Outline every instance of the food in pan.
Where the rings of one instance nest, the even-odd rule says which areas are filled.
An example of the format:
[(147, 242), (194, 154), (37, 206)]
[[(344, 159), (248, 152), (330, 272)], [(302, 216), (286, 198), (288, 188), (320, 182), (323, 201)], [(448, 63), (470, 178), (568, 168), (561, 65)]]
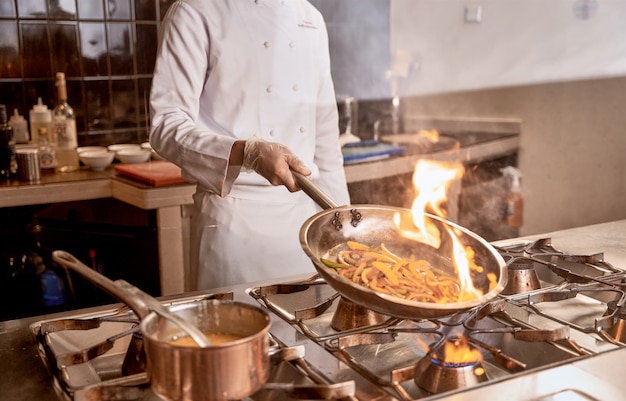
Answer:
[[(446, 303), (460, 302), (476, 298), (477, 294), (463, 290), (459, 278), (432, 265), (428, 260), (417, 259), (412, 255), (406, 258), (393, 254), (383, 243), (373, 247), (354, 241), (349, 241), (332, 249), (321, 259), (322, 263), (333, 269), (341, 276), (355, 283), (379, 293), (419, 302)], [(473, 251), (467, 247), (469, 266), (472, 271), (480, 273), (484, 269), (473, 262)], [(490, 284), (490, 290), (496, 286), (497, 279), (494, 273), (488, 273), (487, 277)]]

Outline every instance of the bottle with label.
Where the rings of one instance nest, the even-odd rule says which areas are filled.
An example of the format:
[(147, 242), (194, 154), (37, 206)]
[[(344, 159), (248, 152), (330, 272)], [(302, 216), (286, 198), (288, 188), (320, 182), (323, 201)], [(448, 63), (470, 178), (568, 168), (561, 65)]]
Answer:
[(9, 179), (17, 175), (17, 162), (15, 150), (15, 143), (14, 132), (11, 126), (8, 124), (6, 108), (5, 104), (0, 104), (0, 178)]
[(70, 172), (78, 170), (79, 166), (79, 159), (77, 151), (77, 138), (76, 121), (73, 109), (68, 103), (65, 77), (64, 73), (60, 72), (56, 74), (56, 83), (58, 99), (58, 103), (53, 110), (53, 131), (56, 136), (56, 155), (57, 163), (56, 172)]
[(42, 174), (50, 173), (54, 173), (57, 165), (56, 156), (56, 152), (54, 146), (50, 143), (49, 138), (48, 130), (45, 128), (40, 128), (38, 135), (38, 147), (39, 153), (40, 169)]
[(510, 190), (506, 197), (505, 202), (504, 222), (511, 227), (518, 228), (523, 225), (523, 198), (521, 192), (521, 174), (520, 170), (511, 166), (509, 166), (502, 169), (504, 176), (509, 178), (510, 186)]
[(16, 144), (26, 144), (29, 142), (28, 125), (26, 120), (19, 112), (15, 107), (14, 112), (9, 121), (9, 125), (13, 128), (15, 140)]
[[(38, 98), (38, 103), (34, 105), (32, 109), (29, 112), (30, 130), (31, 143), (36, 144), (38, 143), (38, 136), (39, 128), (46, 128), (50, 133), (51, 127), (52, 117), (52, 113), (50, 109), (43, 103), (41, 97)], [(52, 144), (56, 144), (56, 138), (50, 138)]]

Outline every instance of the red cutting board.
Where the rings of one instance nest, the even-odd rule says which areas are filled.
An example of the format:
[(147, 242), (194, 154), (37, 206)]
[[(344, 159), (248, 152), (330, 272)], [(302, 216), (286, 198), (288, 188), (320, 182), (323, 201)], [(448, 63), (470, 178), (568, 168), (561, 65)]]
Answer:
[(129, 177), (154, 186), (163, 186), (184, 183), (188, 182), (181, 177), (181, 168), (172, 163), (167, 161), (149, 161), (151, 162), (132, 164), (120, 164), (114, 165), (116, 172), (121, 175)]

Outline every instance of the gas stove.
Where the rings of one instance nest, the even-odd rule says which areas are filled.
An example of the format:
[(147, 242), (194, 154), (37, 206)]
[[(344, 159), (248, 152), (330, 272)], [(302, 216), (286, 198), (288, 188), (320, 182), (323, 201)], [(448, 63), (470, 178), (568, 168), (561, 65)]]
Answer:
[[(605, 261), (602, 254), (581, 255), (564, 252), (554, 247), (549, 237), (536, 240), (496, 247), (508, 264), (509, 282), (502, 294), (484, 305), (443, 318), (407, 320), (372, 312), (343, 298), (319, 277), (253, 286), (242, 290), (245, 299), (267, 308), (272, 314), (271, 347), (273, 366), (269, 383), (248, 400), (340, 399), (366, 401), (381, 400), (401, 401), (455, 398), (505, 386), (515, 380), (537, 381), (537, 374), (548, 377), (559, 368), (624, 349), (624, 335), (626, 273)], [(143, 366), (129, 363), (138, 321), (132, 312), (123, 306), (91, 314), (72, 315), (57, 319), (38, 321), (30, 326), (39, 346), (41, 358), (55, 378), (56, 389), (62, 398), (73, 400), (159, 400), (151, 393)], [(171, 308), (209, 298), (229, 299), (243, 296), (236, 291), (198, 294), (178, 297), (164, 303)], [(586, 399), (597, 399), (583, 391), (564, 387), (534, 399)], [(460, 345), (477, 357), (473, 360), (447, 361), (442, 357), (443, 349)]]

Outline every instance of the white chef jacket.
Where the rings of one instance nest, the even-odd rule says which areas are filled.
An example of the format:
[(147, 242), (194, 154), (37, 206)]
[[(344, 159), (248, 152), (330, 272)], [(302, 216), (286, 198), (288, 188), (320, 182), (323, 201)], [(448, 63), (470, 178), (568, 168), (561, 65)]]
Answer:
[(195, 211), (192, 220), (191, 256), (192, 276), (197, 276), (197, 289), (204, 289), (315, 271), (301, 248), (298, 235), (302, 223), (320, 209), (301, 191), (292, 194), (283, 186), (273, 186), (259, 174), (227, 166), (230, 150), (234, 142), (256, 136), (286, 145), (312, 170), (312, 179), (340, 205), (349, 204), (349, 199), (338, 138), (338, 115), (330, 68), (327, 31), (321, 14), (305, 0), (180, 0), (173, 4), (164, 20), (151, 91), (152, 127), (149, 142), (159, 154), (181, 167), (184, 178), (198, 184), (194, 197)]

